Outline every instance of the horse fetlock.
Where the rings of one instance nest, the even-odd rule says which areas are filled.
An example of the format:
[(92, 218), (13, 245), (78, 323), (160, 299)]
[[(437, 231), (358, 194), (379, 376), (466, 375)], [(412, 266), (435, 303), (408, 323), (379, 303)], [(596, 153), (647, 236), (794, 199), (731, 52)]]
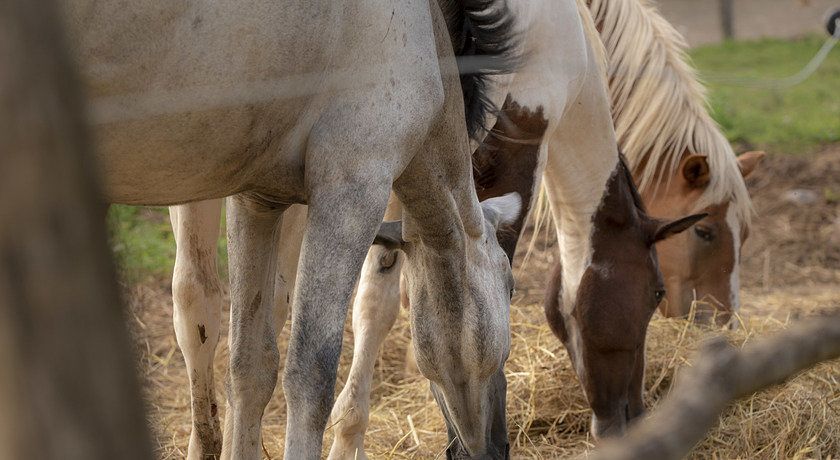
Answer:
[(196, 460), (217, 459), (221, 457), (222, 443), (222, 439), (218, 419), (207, 421), (200, 421), (194, 420), (188, 448), (187, 460)]
[(360, 405), (357, 401), (344, 399), (342, 394), (332, 410), (331, 422), (334, 426), (335, 432), (334, 440), (330, 450), (329, 460), (347, 460), (366, 459), (367, 457), (364, 451), (364, 436), (368, 423), (369, 414), (366, 406)]
[(369, 411), (367, 401), (360, 401), (361, 398), (351, 393), (346, 393), (343, 391), (339, 396), (335, 404), (331, 413), (331, 422), (335, 427), (337, 434), (342, 434), (345, 436), (353, 436), (364, 433), (367, 427), (369, 418)]
[(208, 379), (199, 381), (192, 379), (191, 386), (191, 407), (193, 419), (193, 432), (197, 433), (203, 444), (207, 444), (208, 440), (220, 439), (220, 434), (218, 414), (218, 408), (212, 376)]

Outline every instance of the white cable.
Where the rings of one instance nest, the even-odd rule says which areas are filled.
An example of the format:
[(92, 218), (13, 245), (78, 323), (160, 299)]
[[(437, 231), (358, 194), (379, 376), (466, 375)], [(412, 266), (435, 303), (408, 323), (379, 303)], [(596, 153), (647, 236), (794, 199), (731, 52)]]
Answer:
[(728, 86), (764, 89), (786, 89), (797, 85), (803, 82), (816, 72), (823, 63), (831, 51), (840, 41), (840, 18), (835, 21), (835, 30), (834, 35), (829, 37), (817, 53), (805, 67), (795, 74), (788, 77), (773, 79), (768, 79), (745, 77), (732, 77), (708, 75), (702, 76), (705, 81)]

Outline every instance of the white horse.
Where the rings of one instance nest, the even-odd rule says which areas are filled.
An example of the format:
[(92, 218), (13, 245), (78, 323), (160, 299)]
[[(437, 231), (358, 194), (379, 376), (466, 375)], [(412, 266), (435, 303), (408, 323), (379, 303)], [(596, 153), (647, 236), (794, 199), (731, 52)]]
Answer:
[[(249, 1), (181, 2), (64, 0), (64, 15), (92, 104), (96, 140), (108, 198), (117, 203), (167, 205), (234, 195), (227, 208), (231, 263), (231, 360), (227, 385), (229, 408), (223, 458), (252, 459), (260, 457), (260, 421), (277, 379), (278, 359), (274, 328), (276, 247), (284, 210), (292, 203), (307, 204), (294, 301), (292, 333), (284, 380), (288, 409), (285, 454), (288, 459), (318, 458), (332, 402), (344, 317), (364, 258), (381, 222), (392, 186), (403, 205), (404, 235), (410, 243), (408, 269), (418, 328), (436, 328), (435, 342), (449, 346), (451, 361), (426, 369), (460, 385), (440, 385), (449, 412), (469, 453), (481, 456), (487, 449), (485, 431), (493, 412), (482, 404), (492, 376), (500, 372), (509, 347), (507, 314), (512, 280), (506, 259), (496, 240), (494, 226), (516, 217), (515, 196), (479, 206), (470, 175), (469, 148), (460, 88), (445, 20), (437, 5), (424, 2), (364, 0), (348, 5), (325, 0), (302, 2)], [(451, 9), (471, 19), (480, 47), (503, 54), (510, 38), (498, 21), (508, 10), (486, 1), (462, 0)], [(200, 275), (213, 269), (212, 252), (198, 251), (190, 254), (199, 271), (179, 267), (178, 274), (194, 277), (195, 288), (178, 285), (178, 295), (206, 300), (219, 290), (216, 279)], [(215, 346), (219, 327), (208, 321), (184, 322), (195, 315), (178, 310), (178, 342), (196, 348)], [(193, 388), (209, 385), (195, 377), (207, 371), (210, 361), (188, 357)], [(195, 237), (186, 213), (174, 215), (179, 239)], [(212, 444), (207, 451), (192, 450), (190, 457), (219, 454)], [(215, 412), (212, 399), (202, 409)]]
[[(600, 420), (599, 435), (612, 425), (623, 426), (631, 415), (624, 409), (629, 398), (638, 407), (642, 402), (637, 380), (643, 375), (643, 357), (638, 351), (644, 340), (644, 330), (662, 287), (652, 243), (688, 227), (701, 216), (678, 220), (675, 224), (650, 220), (641, 208), (619, 160), (606, 91), (601, 46), (588, 14), (583, 19), (575, 1), (519, 1), (513, 3), (517, 29), (522, 31), (527, 59), (497, 101), (509, 95), (504, 113), (515, 124), (513, 131), (493, 135), (493, 139), (519, 137), (533, 126), (537, 147), (529, 154), (535, 155), (529, 193), (535, 189), (544, 170), (560, 238), (566, 321), (564, 326), (572, 340), (568, 343), (582, 380), (592, 381), (589, 365), (602, 357), (590, 358), (580, 332), (585, 320), (571, 317), (575, 306), (610, 304), (610, 308), (632, 306), (645, 312), (638, 324), (622, 325), (622, 333), (632, 328), (637, 334), (625, 334), (621, 345), (634, 351), (625, 358), (629, 372), (619, 372), (613, 388), (595, 388), (586, 393), (593, 399), (606, 399), (607, 411), (595, 414)], [(331, 458), (364, 458), (363, 437), (367, 424), (370, 384), (378, 349), (396, 317), (399, 300), (398, 279), (403, 256), (397, 253), (396, 232), (391, 231), (390, 247), (375, 247), (370, 250), (354, 308), (355, 351), (350, 377), (333, 411), (337, 433), (331, 452)], [(205, 205), (212, 209), (207, 219), (175, 219), (173, 224), (208, 237), (193, 238), (178, 231), (179, 260), (193, 272), (201, 272), (203, 267), (187, 257), (198, 247), (211, 248), (216, 236), (220, 202)], [(436, 336), (413, 327), (419, 368), (427, 377), (436, 363), (449, 362), (447, 344), (439, 344), (437, 353), (429, 354)], [(618, 287), (612, 291), (591, 288), (577, 293), (584, 277), (598, 276)], [(180, 311), (204, 311), (199, 299), (176, 295), (176, 308)], [(423, 315), (422, 300), (408, 281), (413, 319)], [(610, 239), (623, 244), (628, 257), (621, 258), (610, 248), (597, 246), (596, 242)], [(286, 282), (294, 276), (294, 250), (287, 250), (292, 257), (281, 261)], [(505, 423), (494, 420), (489, 438), (506, 440)], [(204, 353), (202, 360), (212, 359), (212, 348), (203, 351), (181, 346), (185, 355)], [(445, 409), (451, 437), (465, 440)], [(504, 376), (494, 382), (502, 399), (492, 399), (492, 404), (504, 403)], [(192, 281), (176, 269), (175, 285)], [(613, 297), (623, 295), (622, 285), (635, 290), (617, 303)], [(462, 455), (464, 449), (455, 443), (449, 452)], [(432, 385), (439, 402), (447, 397)], [(280, 295), (278, 312), (288, 309)], [(186, 205), (200, 213), (200, 204)], [(204, 320), (196, 315), (188, 325)], [(198, 278), (216, 274), (205, 270)], [(195, 223), (203, 220), (209, 228)], [(530, 139), (514, 139), (518, 144)], [(600, 397), (613, 392), (616, 397)]]

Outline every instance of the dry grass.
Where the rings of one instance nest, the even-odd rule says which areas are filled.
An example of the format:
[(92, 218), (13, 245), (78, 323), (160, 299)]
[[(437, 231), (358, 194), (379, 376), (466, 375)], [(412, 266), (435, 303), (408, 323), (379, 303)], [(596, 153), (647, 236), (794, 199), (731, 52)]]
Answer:
[[(742, 278), (747, 287), (742, 291), (743, 326), (735, 331), (712, 330), (681, 320), (668, 320), (655, 315), (648, 331), (646, 393), (648, 407), (654, 407), (668, 391), (678, 369), (689, 364), (694, 351), (712, 334), (724, 334), (737, 346), (777, 330), (814, 310), (840, 307), (840, 267), (835, 239), (840, 202), (828, 201), (806, 208), (785, 205), (779, 197), (788, 188), (806, 186), (819, 190), (837, 190), (840, 149), (834, 148), (811, 160), (774, 157), (750, 179), (759, 214), (745, 251)], [(508, 419), (513, 458), (557, 458), (581, 454), (594, 446), (588, 432), (590, 414), (565, 352), (544, 321), (541, 302), (552, 251), (538, 243), (529, 261), (527, 273), (517, 269), (517, 290), (512, 311), (512, 350), (506, 369), (508, 380)], [(781, 458), (816, 459), (840, 457), (840, 360), (814, 367), (781, 387), (769, 389), (730, 407), (712, 432), (692, 453), (691, 458)], [(189, 389), (182, 356), (177, 348), (171, 323), (172, 303), (167, 281), (160, 281), (131, 286), (128, 291), (138, 352), (160, 458), (184, 458), (190, 430)], [(374, 459), (404, 458), (421, 459), (441, 458), (447, 440), (442, 419), (423, 379), (403, 372), (405, 350), (409, 345), (409, 330), (404, 311), (387, 339), (375, 374), (370, 427), (366, 441), (367, 453)], [(266, 411), (263, 429), (266, 457), (281, 459), (286, 406), (280, 389)], [(337, 390), (344, 384), (352, 352), (352, 336), (348, 323)], [(220, 393), (227, 360), (226, 339), (223, 335), (216, 361), (217, 387)], [(332, 430), (326, 431), (325, 456), (332, 439)], [(281, 340), (281, 354), (285, 352), (288, 327)]]
[[(528, 289), (527, 285), (517, 296), (512, 312), (512, 353), (506, 367), (508, 379), (508, 417), (513, 458), (558, 458), (582, 453), (593, 446), (587, 430), (590, 415), (564, 350), (545, 324), (537, 294)], [(785, 386), (764, 391), (730, 408), (721, 418), (719, 426), (693, 451), (692, 458), (826, 458), (840, 456), (840, 361), (822, 365), (795, 378)], [(403, 370), (404, 353), (409, 343), (408, 325), (404, 313), (385, 343), (375, 377), (371, 419), (366, 445), (370, 458), (439, 458), (446, 444), (443, 421), (422, 377), (406, 376)], [(184, 365), (172, 332), (170, 295), (161, 284), (133, 286), (129, 292), (141, 364), (160, 458), (184, 458), (189, 434), (189, 394)], [(724, 333), (737, 345), (782, 328), (797, 316), (820, 307), (840, 305), (840, 290), (811, 288), (809, 295), (767, 294), (745, 295), (746, 313), (755, 312), (738, 331), (714, 331), (683, 321), (654, 317), (648, 334), (647, 403), (650, 408), (667, 393), (678, 369), (689, 364), (692, 354), (709, 334)], [(279, 389), (264, 418), (265, 453), (268, 458), (282, 458), (285, 404)], [(216, 361), (217, 385), (220, 391), (228, 352), (223, 342)], [(346, 376), (352, 347), (351, 335), (347, 333), (339, 378)], [(325, 455), (333, 434), (329, 429), (325, 441)], [(280, 349), (284, 351), (286, 334)]]
[[(790, 316), (805, 314), (815, 309), (840, 305), (840, 145), (835, 145), (816, 155), (791, 157), (772, 154), (748, 180), (758, 212), (742, 259), (743, 311), (749, 316), (738, 331), (726, 333), (737, 345), (786, 326)], [(587, 431), (590, 416), (564, 350), (544, 323), (541, 302), (551, 251), (537, 244), (527, 272), (517, 272), (518, 292), (512, 312), (512, 355), (506, 367), (509, 381), (508, 418), (514, 458), (552, 458), (582, 453), (593, 446)], [(834, 361), (803, 374), (784, 387), (763, 392), (730, 408), (714, 431), (691, 455), (698, 458), (815, 458), (840, 457), (840, 363)], [(127, 288), (137, 349), (160, 458), (184, 458), (189, 434), (189, 391), (183, 359), (178, 349), (171, 324), (172, 307), (168, 281), (160, 280), (131, 285)], [(386, 342), (375, 376), (371, 421), (366, 451), (374, 458), (435, 458), (445, 447), (445, 436), (441, 417), (422, 379), (403, 373), (403, 357), (410, 340), (404, 313)], [(667, 392), (678, 368), (687, 365), (692, 353), (703, 339), (716, 332), (680, 321), (654, 317), (648, 336), (647, 404), (652, 407)], [(281, 458), (286, 405), (279, 390), (264, 417), (266, 451), (271, 458)], [(794, 188), (808, 188), (823, 198), (805, 207), (784, 201), (784, 194)], [(217, 388), (221, 390), (227, 359), (226, 340), (224, 336), (216, 358)], [(353, 339), (348, 327), (340, 372), (339, 390), (348, 371)], [(325, 449), (330, 445), (332, 433), (328, 430)]]

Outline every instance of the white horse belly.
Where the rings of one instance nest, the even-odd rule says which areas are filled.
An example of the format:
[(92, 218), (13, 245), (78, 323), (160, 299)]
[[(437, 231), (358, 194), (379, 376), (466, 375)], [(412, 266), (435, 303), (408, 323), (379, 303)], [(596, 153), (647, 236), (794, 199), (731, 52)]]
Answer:
[(324, 99), (319, 96), (332, 50), (329, 25), (336, 15), (330, 4), (262, 1), (253, 2), (155, 1), (125, 2), (115, 0), (93, 3), (83, 0), (65, 2), (65, 15), (89, 99), (89, 112), (109, 199), (119, 203), (169, 204), (223, 196), (254, 186), (260, 179), (256, 173), (270, 167), (288, 172), (271, 178), (288, 182), (274, 186), (279, 193), (297, 197), (302, 193), (302, 144)]
[[(368, 0), (346, 5), (330, 1), (274, 1), (190, 0), (125, 2), (121, 0), (65, 0), (65, 13), (90, 102), (90, 115), (110, 201), (137, 204), (173, 204), (228, 195), (250, 189), (301, 202), (306, 139), (312, 127), (356, 131), (361, 151), (377, 153), (379, 145), (403, 145), (405, 158), (395, 162), (405, 164), (426, 133), (414, 112), (427, 111), (443, 97), (434, 45), (427, 30), (413, 20), (428, 13), (428, 4), (395, 1)], [(360, 134), (375, 128), (376, 136)]]
[[(303, 147), (310, 117), (300, 116), (305, 107), (270, 117), (274, 131), (268, 125), (265, 108), (247, 106), (243, 107), (226, 107), (198, 112), (157, 116), (146, 119), (98, 125), (93, 133), (103, 175), (106, 195), (110, 201), (120, 203), (165, 205), (225, 196), (249, 189), (264, 189), (280, 200), (301, 201), (303, 193)], [(262, 184), (268, 170), (273, 170), (272, 184)]]

